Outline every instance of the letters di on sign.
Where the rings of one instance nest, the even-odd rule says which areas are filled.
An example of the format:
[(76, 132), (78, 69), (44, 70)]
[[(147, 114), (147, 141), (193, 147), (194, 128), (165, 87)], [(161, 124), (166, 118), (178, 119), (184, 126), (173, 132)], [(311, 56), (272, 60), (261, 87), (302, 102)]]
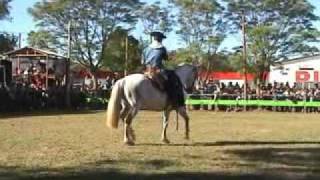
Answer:
[(301, 82), (299, 83), (308, 82), (319, 82), (319, 71), (296, 71), (296, 82)]

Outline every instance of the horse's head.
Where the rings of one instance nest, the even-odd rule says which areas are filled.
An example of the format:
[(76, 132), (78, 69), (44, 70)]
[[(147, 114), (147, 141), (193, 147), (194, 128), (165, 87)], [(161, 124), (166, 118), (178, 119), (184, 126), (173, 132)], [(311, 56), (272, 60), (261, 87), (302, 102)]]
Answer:
[(194, 84), (197, 78), (198, 74), (198, 67), (193, 65), (187, 64), (183, 64), (178, 66), (175, 71), (176, 73), (179, 77), (184, 87), (184, 88), (187, 92), (188, 93), (192, 93), (194, 86)]

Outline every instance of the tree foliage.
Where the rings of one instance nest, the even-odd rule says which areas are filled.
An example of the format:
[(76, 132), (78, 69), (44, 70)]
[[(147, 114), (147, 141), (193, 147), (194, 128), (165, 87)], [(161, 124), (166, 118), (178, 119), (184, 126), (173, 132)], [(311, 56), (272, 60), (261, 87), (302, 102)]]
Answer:
[(67, 30), (67, 22), (72, 21), (72, 30), (73, 58), (88, 67), (93, 73), (101, 66), (106, 53), (105, 51), (108, 45), (111, 34), (120, 26), (128, 28), (132, 26), (136, 22), (137, 18), (135, 11), (141, 6), (140, 0), (107, 0), (109, 1), (101, 0), (84, 0), (80, 1), (76, 0), (44, 0), (44, 1), (36, 3), (34, 7), (30, 9), (30, 12), (39, 23), (39, 25), (52, 33), (54, 37), (57, 37), (62, 48), (67, 43), (65, 42)]
[(161, 6), (161, 5), (160, 1), (158, 1), (152, 4), (146, 4), (139, 10), (139, 14), (140, 20), (143, 26), (144, 34), (148, 34), (153, 31), (161, 31), (165, 33), (168, 32), (172, 31), (173, 19), (172, 13), (171, 12), (171, 8), (167, 6)]
[(0, 3), (0, 20), (2, 20), (8, 18), (10, 11), (9, 12), (10, 8), (9, 3), (13, 0), (1, 0)]
[(213, 59), (217, 53), (221, 44), (225, 37), (226, 33), (222, 16), (224, 8), (215, 0), (201, 0), (197, 1), (189, 0), (171, 0), (170, 2), (178, 9), (177, 18), (176, 20), (178, 25), (177, 29), (177, 33), (186, 46), (185, 50), (181, 51), (183, 57), (192, 61), (201, 61), (200, 63), (206, 66), (206, 69), (212, 69), (212, 65)]
[(6, 33), (0, 33), (0, 54), (8, 52), (14, 50), (14, 49), (16, 46), (17, 45), (18, 39), (15, 35)]
[(318, 30), (313, 26), (313, 22), (319, 18), (313, 13), (314, 7), (306, 0), (266, 0), (262, 1), (258, 0), (239, 0), (237, 1), (226, 1), (228, 10), (227, 17), (230, 21), (230, 25), (234, 31), (240, 31), (241, 15), (242, 11), (246, 17), (248, 52), (248, 63), (252, 65), (258, 77), (261, 77), (264, 72), (269, 71), (269, 67), (277, 60), (285, 59), (302, 54), (313, 54), (319, 50), (310, 44), (312, 42), (318, 42), (319, 34)]
[[(117, 30), (113, 32), (110, 36), (109, 43), (105, 51), (106, 51), (103, 63), (104, 66), (110, 68), (110, 70), (115, 71), (124, 71), (126, 67), (128, 71), (131, 72), (136, 71), (140, 64), (141, 57), (141, 53), (140, 53), (142, 50), (139, 44), (139, 41), (132, 36), (128, 36), (128, 31), (120, 28), (117, 29)], [(125, 64), (126, 48), (126, 39), (128, 37), (128, 66), (127, 68)]]
[[(244, 12), (246, 17), (248, 52), (248, 68), (260, 77), (275, 61), (305, 54), (310, 55), (318, 52), (317, 48), (313, 46), (312, 42), (318, 42), (320, 33), (312, 23), (319, 19), (314, 13), (314, 7), (306, 0), (237, 0), (233, 1), (225, 0), (168, 0), (168, 4), (159, 2), (143, 4), (138, 0), (85, 0), (81, 1), (75, 0), (43, 0), (30, 9), (30, 12), (44, 30), (57, 40), (53, 44), (62, 49), (66, 49), (67, 22), (72, 21), (72, 31), (73, 58), (88, 67), (93, 72), (103, 65), (113, 70), (120, 71), (124, 69), (125, 50), (123, 43), (131, 28), (140, 20), (145, 34), (156, 29), (168, 33), (175, 31), (183, 44), (183, 48), (178, 49), (167, 64), (171, 66), (184, 62), (200, 61), (204, 68), (208, 70), (237, 70), (242, 69), (241, 52), (231, 53), (221, 52), (221, 44), (230, 31), (239, 33), (241, 29), (241, 13)], [(129, 48), (130, 70), (134, 69), (139, 64), (141, 51), (146, 44), (143, 40), (138, 41), (132, 37), (129, 37)], [(40, 33), (33, 33), (34, 38), (39, 36), (39, 42), (33, 41), (41, 47), (49, 46), (41, 39), (47, 39), (51, 45), (50, 37)]]
[(43, 30), (39, 30), (41, 31), (32, 31), (28, 33), (27, 41), (30, 46), (41, 49), (47, 49), (52, 51), (56, 51), (56, 44), (58, 44), (57, 40), (56, 39), (50, 32)]

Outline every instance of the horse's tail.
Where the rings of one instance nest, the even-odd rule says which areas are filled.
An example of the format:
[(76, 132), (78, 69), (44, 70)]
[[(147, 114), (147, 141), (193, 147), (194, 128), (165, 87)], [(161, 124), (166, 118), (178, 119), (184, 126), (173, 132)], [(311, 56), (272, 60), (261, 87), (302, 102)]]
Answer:
[(108, 104), (107, 115), (107, 119), (106, 123), (107, 127), (112, 128), (118, 128), (118, 124), (120, 116), (121, 104), (121, 98), (123, 94), (122, 82), (121, 84), (119, 80), (118, 82), (115, 83), (113, 88), (112, 89), (111, 95)]

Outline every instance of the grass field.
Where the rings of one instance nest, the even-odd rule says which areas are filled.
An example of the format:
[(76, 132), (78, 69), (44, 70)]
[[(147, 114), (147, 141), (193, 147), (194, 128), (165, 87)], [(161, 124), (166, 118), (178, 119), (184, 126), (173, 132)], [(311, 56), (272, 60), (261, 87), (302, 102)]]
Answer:
[(183, 124), (181, 120), (179, 132), (175, 131), (175, 121), (170, 121), (168, 135), (171, 144), (167, 145), (160, 143), (161, 126), (160, 113), (148, 112), (140, 113), (134, 123), (137, 138), (136, 146), (128, 147), (122, 144), (122, 128), (111, 131), (105, 127), (105, 112), (80, 113), (67, 115), (51, 113), (47, 115), (36, 114), (27, 116), (13, 115), (0, 118), (0, 179), (61, 179), (66, 180), (73, 179), (77, 180), (88, 179), (222, 179), (232, 180), (263, 179), (320, 179), (320, 119), (318, 114), (257, 112), (241, 113), (218, 113), (202, 111), (192, 111), (191, 116), (191, 141), (183, 140)]

